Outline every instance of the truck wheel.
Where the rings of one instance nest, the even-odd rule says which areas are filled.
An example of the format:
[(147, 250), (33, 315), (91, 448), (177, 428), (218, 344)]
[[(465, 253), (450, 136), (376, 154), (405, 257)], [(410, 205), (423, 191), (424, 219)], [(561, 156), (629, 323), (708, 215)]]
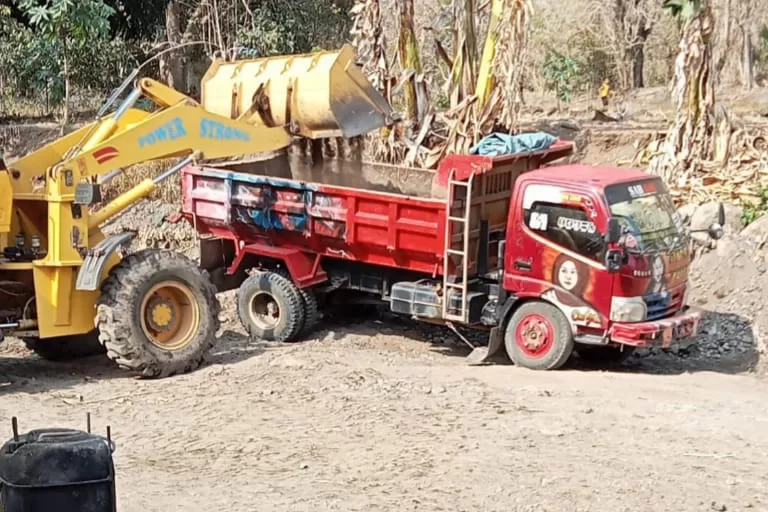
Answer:
[(311, 289), (304, 288), (298, 290), (301, 297), (304, 308), (305, 320), (304, 318), (303, 326), (300, 331), (300, 336), (305, 336), (311, 333), (317, 326), (320, 320), (320, 315), (318, 301), (316, 295)]
[(553, 305), (542, 302), (530, 302), (522, 305), (516, 310), (507, 326), (505, 334), (505, 346), (508, 355), (514, 364), (530, 369), (541, 370), (551, 370), (561, 368), (573, 353), (574, 343), (571, 328), (565, 316)]
[(205, 355), (215, 344), (219, 323), (220, 306), (215, 294), (216, 290), (204, 271), (188, 258), (173, 252), (158, 250), (146, 250), (128, 255), (110, 273), (102, 287), (102, 294), (97, 304), (96, 322), (100, 332), (100, 340), (107, 350), (107, 355), (122, 368), (135, 372), (144, 377), (161, 378), (194, 370), (202, 364)]
[(238, 291), (238, 313), (241, 323), (250, 336), (268, 341), (285, 342), (295, 341), (305, 322), (305, 309), (301, 293), (291, 280), (275, 272), (259, 272), (246, 279), (241, 285)]
[(576, 349), (578, 356), (583, 360), (589, 363), (604, 365), (618, 365), (628, 360), (634, 354), (635, 347), (626, 345), (622, 347), (610, 346), (581, 346)]
[(26, 337), (22, 339), (26, 347), (45, 360), (54, 361), (68, 361), (105, 353), (106, 351), (99, 340), (98, 331), (94, 330), (87, 334), (70, 336), (65, 336), (42, 339), (34, 337)]
[[(321, 318), (317, 296), (313, 290), (309, 288), (300, 288), (296, 287), (301, 297), (304, 310), (304, 321), (299, 333), (301, 337), (308, 335), (315, 329)], [(278, 268), (273, 271), (293, 283), (289, 272), (283, 268)]]

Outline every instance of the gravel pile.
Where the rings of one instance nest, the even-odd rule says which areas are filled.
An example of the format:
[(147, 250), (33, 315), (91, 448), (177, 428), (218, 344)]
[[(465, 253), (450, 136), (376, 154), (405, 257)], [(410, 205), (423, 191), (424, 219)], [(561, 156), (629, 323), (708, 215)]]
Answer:
[(136, 235), (129, 248), (132, 252), (146, 248), (157, 248), (178, 251), (193, 259), (197, 259), (197, 235), (191, 224), (182, 219), (177, 222), (171, 222), (174, 216), (180, 212), (180, 208), (176, 205), (168, 204), (155, 200), (143, 200), (103, 227), (103, 231), (107, 234), (119, 233), (125, 231), (135, 231)]
[[(762, 306), (768, 302), (768, 253), (765, 249), (765, 244), (768, 239), (768, 218), (760, 219), (745, 229), (741, 229), (740, 209), (729, 206), (726, 210), (726, 236), (711, 248), (701, 248), (693, 263), (690, 275), (689, 304), (702, 308), (706, 311), (696, 342), (688, 347), (675, 347), (665, 352), (682, 358), (717, 361), (725, 361), (749, 368), (759, 368), (761, 354), (765, 353), (766, 345), (764, 333), (768, 332), (768, 317), (761, 314)], [(717, 205), (713, 203), (696, 207), (687, 207), (680, 210), (693, 229), (706, 228), (717, 216)], [(640, 350), (637, 355), (641, 358), (659, 354), (662, 350)]]

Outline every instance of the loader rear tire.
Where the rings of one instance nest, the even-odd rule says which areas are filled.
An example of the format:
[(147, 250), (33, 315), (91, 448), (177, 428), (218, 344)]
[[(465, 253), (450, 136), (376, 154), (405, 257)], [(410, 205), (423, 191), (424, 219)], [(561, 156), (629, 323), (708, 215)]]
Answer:
[(107, 355), (122, 368), (148, 378), (162, 378), (195, 370), (202, 364), (205, 356), (215, 344), (220, 323), (219, 319), (220, 305), (216, 297), (216, 290), (207, 273), (186, 257), (170, 251), (150, 249), (128, 255), (112, 270), (102, 286), (102, 294), (97, 304), (96, 324), (100, 332), (100, 340), (107, 350)]
[(94, 330), (89, 333), (83, 335), (65, 336), (44, 339), (27, 337), (22, 339), (26, 347), (45, 360), (60, 362), (73, 360), (93, 356), (107, 352), (99, 340), (98, 331)]
[(275, 272), (258, 272), (251, 276), (242, 283), (238, 291), (238, 313), (240, 321), (246, 331), (251, 337), (276, 342), (294, 342), (304, 326), (306, 318), (306, 312), (303, 298), (299, 290), (290, 279)]

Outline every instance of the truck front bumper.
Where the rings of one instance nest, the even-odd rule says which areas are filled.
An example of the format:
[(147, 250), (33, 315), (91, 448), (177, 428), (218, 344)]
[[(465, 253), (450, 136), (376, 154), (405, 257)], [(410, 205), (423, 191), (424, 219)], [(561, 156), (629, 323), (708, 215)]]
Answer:
[(700, 320), (703, 312), (699, 308), (687, 307), (677, 315), (659, 320), (636, 323), (614, 323), (609, 331), (611, 341), (642, 348), (658, 347), (667, 348), (674, 344), (679, 343), (694, 337), (697, 333)]

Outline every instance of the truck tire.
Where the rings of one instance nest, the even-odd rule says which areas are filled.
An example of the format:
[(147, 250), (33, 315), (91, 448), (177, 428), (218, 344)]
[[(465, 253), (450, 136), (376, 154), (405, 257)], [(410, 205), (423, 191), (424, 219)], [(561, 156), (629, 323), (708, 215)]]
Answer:
[[(304, 308), (304, 322), (299, 332), (299, 336), (304, 337), (311, 333), (319, 323), (321, 317), (319, 309), (319, 305), (317, 297), (314, 291), (310, 288), (300, 288), (296, 287), (301, 297)], [(276, 268), (274, 272), (293, 282), (289, 272), (283, 268)]]
[(22, 339), (27, 348), (45, 360), (61, 362), (78, 359), (105, 353), (106, 351), (99, 339), (98, 331), (94, 330), (87, 334), (70, 336), (65, 336), (42, 339), (34, 337), (26, 337)]
[(619, 347), (613, 346), (591, 346), (586, 345), (575, 348), (579, 358), (590, 364), (609, 365), (619, 365), (628, 360), (634, 353), (636, 347), (630, 346)]
[(219, 318), (220, 306), (216, 296), (216, 289), (205, 272), (189, 259), (174, 252), (150, 249), (128, 255), (112, 270), (102, 286), (102, 294), (97, 303), (96, 323), (100, 333), (100, 341), (107, 350), (107, 355), (121, 367), (148, 378), (161, 378), (191, 371), (198, 368), (216, 341), (216, 334), (220, 325)]
[(318, 301), (316, 295), (311, 289), (303, 288), (299, 288), (299, 293), (302, 299), (304, 310), (305, 318), (301, 329), (299, 335), (303, 337), (312, 333), (319, 323), (320, 319), (320, 315)]
[(294, 342), (304, 326), (306, 317), (305, 306), (300, 291), (289, 278), (274, 272), (258, 272), (247, 279), (242, 283), (237, 293), (238, 303), (238, 316), (245, 330), (251, 337), (276, 342)]
[(515, 311), (506, 328), (504, 341), (507, 354), (514, 364), (523, 367), (536, 370), (553, 370), (562, 367), (570, 357), (574, 348), (574, 343), (571, 327), (563, 313), (553, 305), (543, 302), (529, 302), (522, 305)]

